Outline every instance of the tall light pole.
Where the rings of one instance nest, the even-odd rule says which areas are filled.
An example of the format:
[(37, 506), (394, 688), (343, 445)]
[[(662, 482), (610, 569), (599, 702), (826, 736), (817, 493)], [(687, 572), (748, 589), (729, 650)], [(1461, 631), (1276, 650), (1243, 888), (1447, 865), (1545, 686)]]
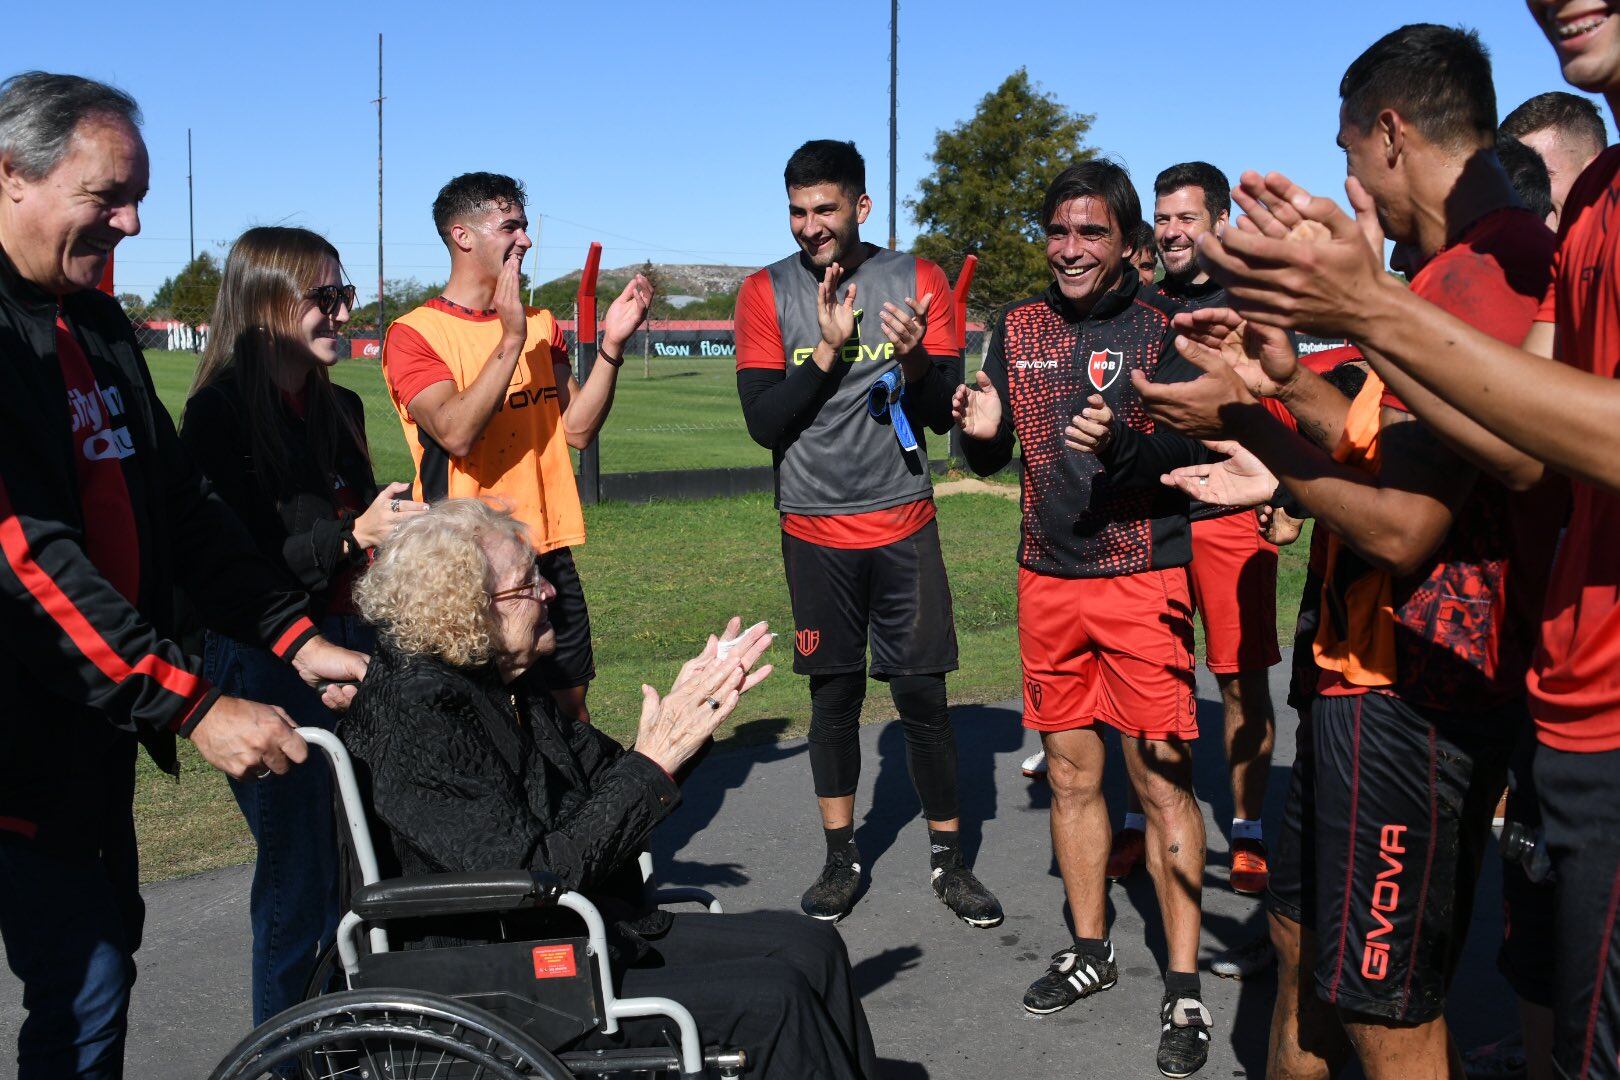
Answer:
[(190, 261), (195, 262), (194, 198), (193, 193), (192, 140), (192, 130), (188, 128), (187, 135), (188, 175), (188, 223), (190, 250)]
[(889, 133), (889, 250), (897, 250), (897, 61), (898, 39), (898, 0), (891, 0), (890, 102)]
[(384, 267), (383, 242), (383, 35), (378, 33), (378, 79), (377, 122), (378, 162), (377, 185), (378, 189), (377, 258), (378, 319), (377, 328), (380, 346), (385, 324)]

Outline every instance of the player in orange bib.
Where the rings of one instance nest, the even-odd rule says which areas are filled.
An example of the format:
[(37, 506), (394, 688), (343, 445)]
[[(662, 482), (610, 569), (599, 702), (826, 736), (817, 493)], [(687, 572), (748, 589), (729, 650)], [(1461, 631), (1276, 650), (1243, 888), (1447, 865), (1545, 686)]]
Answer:
[(583, 387), (573, 378), (562, 334), (551, 312), (522, 305), (518, 270), (530, 247), (523, 185), (510, 177), (486, 172), (458, 175), (442, 188), (433, 205), (434, 223), (451, 256), (451, 276), (442, 293), (399, 318), (389, 327), (383, 350), (382, 369), (417, 470), (414, 497), (429, 502), (461, 497), (489, 497), (503, 502), (534, 538), (539, 572), (558, 592), (548, 611), (559, 642), (555, 655), (533, 669), (533, 676), (572, 718), (588, 723), (585, 696), (594, 671), (588, 612), (571, 551), (586, 535), (569, 450), (588, 447), (607, 418), (625, 343), (651, 307), (652, 287), (643, 275), (635, 275), (606, 313), (598, 363)]

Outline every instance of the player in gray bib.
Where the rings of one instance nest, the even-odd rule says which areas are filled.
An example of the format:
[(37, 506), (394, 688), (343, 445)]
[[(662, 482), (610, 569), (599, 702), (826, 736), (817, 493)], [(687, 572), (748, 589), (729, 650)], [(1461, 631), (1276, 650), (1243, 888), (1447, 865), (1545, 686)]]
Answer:
[(851, 143), (818, 139), (798, 148), (785, 169), (791, 228), (800, 251), (749, 276), (739, 290), (736, 323), (739, 395), (750, 435), (773, 453), (784, 562), (796, 628), (794, 669), (811, 683), (810, 761), (827, 844), (826, 863), (800, 903), (810, 916), (834, 922), (850, 913), (861, 885), (861, 865), (854, 834), (854, 797), (860, 770), (858, 727), (868, 676), (887, 682), (907, 738), (908, 766), (930, 831), (932, 888), (945, 905), (971, 926), (990, 927), (1003, 921), (1001, 906), (965, 865), (959, 839), (956, 748), (947, 708), (945, 674), (958, 666), (951, 599), (939, 543), (926, 446), (927, 430), (943, 435), (951, 428), (951, 395), (961, 380), (960, 339), (949, 282), (937, 264), (861, 242), (858, 229), (870, 210), (862, 158)]

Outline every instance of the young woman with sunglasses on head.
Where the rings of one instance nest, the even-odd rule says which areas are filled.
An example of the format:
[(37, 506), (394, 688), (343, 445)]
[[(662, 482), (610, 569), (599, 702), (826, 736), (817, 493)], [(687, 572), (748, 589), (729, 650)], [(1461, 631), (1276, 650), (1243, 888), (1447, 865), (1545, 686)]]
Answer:
[[(278, 562), (311, 594), (311, 616), (331, 642), (370, 653), (375, 639), (353, 608), (352, 584), (368, 564), (368, 551), (387, 538), (397, 523), (427, 508), (408, 499), (409, 484), (390, 484), (379, 492), (373, 477), (358, 394), (333, 384), (328, 371), (347, 350), (339, 334), (355, 302), (355, 287), (345, 283), (337, 250), (323, 237), (301, 228), (259, 227), (243, 232), (228, 256), (211, 323), (210, 338), (185, 409), (181, 438), (216, 489), (248, 526), (263, 552)], [(329, 776), (319, 754), (284, 775), (230, 783), (259, 848), (251, 896), (253, 1002), (255, 1025), (300, 1000), (321, 948), (332, 941), (337, 919), (337, 867)], [(296, 724), (333, 728), (336, 718), (288, 667), (262, 648), (210, 633), (205, 646), (205, 676), (227, 692), (282, 707)]]

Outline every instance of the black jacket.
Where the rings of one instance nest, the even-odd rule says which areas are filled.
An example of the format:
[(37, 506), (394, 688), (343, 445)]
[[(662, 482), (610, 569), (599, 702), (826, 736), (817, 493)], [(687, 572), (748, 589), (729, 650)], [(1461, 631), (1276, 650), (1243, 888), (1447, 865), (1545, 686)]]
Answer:
[[(338, 507), (333, 498), (334, 478), (323, 476), (311, 454), (304, 421), (290, 409), (282, 408), (279, 434), (286, 453), (288, 479), (275, 486), (254, 462), (246, 402), (234, 367), (187, 400), (180, 435), (182, 442), (202, 468), (214, 488), (250, 529), (261, 553), (274, 562), (285, 565), (311, 595), (317, 614), (323, 613), (329, 588), (341, 570), (366, 565), (366, 552), (352, 545), (354, 512)], [(365, 448), (342, 438), (335, 464), (339, 480), (354, 489), (365, 505), (375, 499), (377, 488)], [(338, 405), (349, 417), (356, 431), (364, 431), (364, 408), (358, 395), (344, 387), (332, 386)]]
[[(1135, 370), (1158, 382), (1196, 377), (1200, 372), (1174, 350), (1168, 322), (1175, 309), (1158, 291), (1141, 287), (1137, 276), (1128, 273), (1084, 315), (1077, 315), (1054, 284), (1043, 293), (1009, 306), (995, 318), (983, 369), (1003, 402), (1002, 426), (991, 440), (962, 439), (967, 464), (981, 475), (997, 471), (1011, 459), (1015, 434), (1023, 457), (1020, 565), (1034, 572), (1057, 577), (1111, 577), (1182, 566), (1190, 560), (1186, 496), (1157, 482), (1161, 470), (1142, 467), (1170, 443), (1177, 454), (1188, 455), (1189, 439), (1155, 429), (1129, 376)], [(1063, 441), (1063, 431), (1092, 394), (1101, 394), (1114, 414), (1115, 436), (1102, 454), (1071, 451)]]
[(315, 632), (304, 612), (306, 601), (281, 572), (258, 555), (248, 532), (208, 485), (177, 439), (171, 420), (158, 400), (130, 324), (115, 300), (95, 290), (62, 297), (60, 309), (107, 397), (113, 421), (126, 428), (132, 452), (120, 461), (130, 498), (140, 562), (140, 593), (133, 605), (108, 583), (86, 555), (67, 392), (56, 349), (57, 299), (32, 286), (0, 253), (0, 358), (7, 384), (0, 401), (0, 701), (0, 828), (45, 842), (82, 843), (107, 811), (128, 806), (129, 791), (107, 790), (109, 776), (124, 777), (138, 737), (162, 767), (175, 771), (174, 733), (187, 734), (219, 694), (199, 676), (200, 662), (173, 642), (175, 587), (183, 589), (211, 627), (289, 655)]
[[(338, 724), (338, 734), (353, 757), (359, 782), (370, 806), (379, 864), (384, 875), (522, 869), (547, 870), (598, 904), (610, 924), (650, 932), (637, 860), (652, 830), (679, 803), (680, 788), (655, 762), (618, 744), (598, 729), (561, 717), (549, 695), (528, 696), (502, 683), (492, 666), (458, 670), (433, 657), (398, 652), (383, 635), (356, 700)], [(469, 918), (436, 930), (431, 943), (484, 937)]]

